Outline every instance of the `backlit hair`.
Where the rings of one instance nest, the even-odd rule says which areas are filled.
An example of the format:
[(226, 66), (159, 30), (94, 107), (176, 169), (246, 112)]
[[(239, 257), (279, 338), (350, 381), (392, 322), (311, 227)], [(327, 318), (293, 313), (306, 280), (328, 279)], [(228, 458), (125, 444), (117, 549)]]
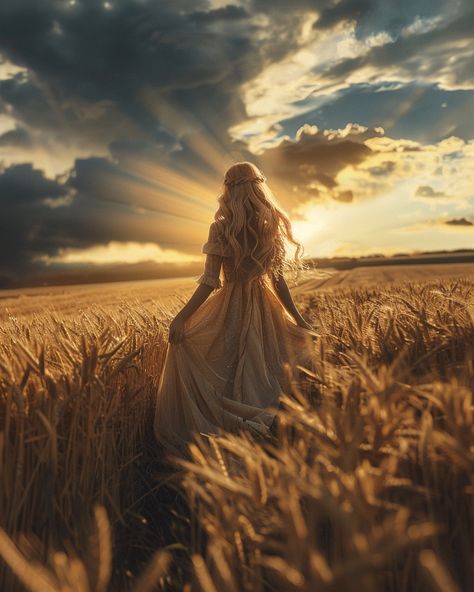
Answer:
[[(233, 255), (234, 273), (237, 277), (242, 274), (246, 276), (265, 273), (281, 274), (285, 268), (298, 269), (302, 267), (301, 258), (303, 247), (293, 236), (290, 220), (284, 211), (279, 207), (271, 190), (266, 182), (266, 178), (256, 165), (250, 162), (244, 161), (235, 163), (225, 173), (222, 193), (218, 199), (219, 207), (215, 215), (215, 219), (219, 233), (223, 239), (229, 246)], [(296, 248), (293, 262), (286, 259), (286, 242), (292, 243)]]

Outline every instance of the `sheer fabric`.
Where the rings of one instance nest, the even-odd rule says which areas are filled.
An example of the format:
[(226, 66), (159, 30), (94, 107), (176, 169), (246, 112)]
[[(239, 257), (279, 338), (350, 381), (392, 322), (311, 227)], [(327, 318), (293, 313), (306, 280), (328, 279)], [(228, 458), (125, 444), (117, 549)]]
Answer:
[(267, 433), (275, 415), (281, 393), (288, 389), (282, 364), (309, 363), (313, 345), (310, 333), (297, 325), (283, 307), (273, 290), (268, 275), (252, 275), (248, 281), (234, 278), (230, 249), (218, 236), (215, 222), (210, 227), (208, 240), (201, 249), (206, 255), (204, 271), (197, 281), (216, 289), (203, 304), (185, 323), (184, 338), (180, 343), (168, 344), (158, 389), (154, 422), (155, 439), (173, 452), (182, 452), (195, 432), (217, 434), (221, 431), (237, 431), (243, 429)]

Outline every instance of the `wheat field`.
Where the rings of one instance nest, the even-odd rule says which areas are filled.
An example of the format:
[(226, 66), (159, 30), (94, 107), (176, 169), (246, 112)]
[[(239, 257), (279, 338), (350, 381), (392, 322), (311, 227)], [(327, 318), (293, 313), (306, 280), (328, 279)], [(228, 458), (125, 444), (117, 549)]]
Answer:
[(375, 281), (317, 289), (314, 285), (294, 291), (297, 304), (318, 332), (312, 369), (287, 368), (293, 387), (282, 399), (277, 428), (270, 440), (258, 440), (245, 433), (195, 439), (188, 458), (176, 460), (175, 467), (163, 464), (152, 437), (153, 402), (166, 348), (167, 324), (193, 288), (192, 281), (89, 287), (17, 295), (5, 294), (0, 309), (0, 551), (0, 589), (67, 592), (149, 590), (220, 592), (263, 591), (421, 591), (462, 592), (474, 589), (474, 443), (473, 420), (474, 358), (474, 278), (466, 275), (418, 281), (398, 277), (385, 284)]

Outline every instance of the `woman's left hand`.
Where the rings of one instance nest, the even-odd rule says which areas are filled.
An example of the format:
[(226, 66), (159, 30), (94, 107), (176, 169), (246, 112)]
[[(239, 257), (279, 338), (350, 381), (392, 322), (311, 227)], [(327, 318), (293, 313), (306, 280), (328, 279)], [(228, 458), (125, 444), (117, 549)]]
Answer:
[(184, 328), (185, 322), (183, 318), (178, 314), (173, 320), (170, 324), (169, 331), (169, 336), (168, 341), (173, 344), (182, 341), (184, 334)]

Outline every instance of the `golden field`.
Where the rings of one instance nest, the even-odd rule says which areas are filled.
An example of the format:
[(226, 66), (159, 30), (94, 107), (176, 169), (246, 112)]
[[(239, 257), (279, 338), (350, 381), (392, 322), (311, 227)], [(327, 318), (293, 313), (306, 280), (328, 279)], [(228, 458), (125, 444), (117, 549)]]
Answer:
[(153, 402), (165, 352), (168, 322), (194, 288), (193, 279), (14, 290), (0, 292), (0, 486), (0, 589), (46, 591), (165, 590), (230, 591), (431, 591), (454, 592), (474, 589), (474, 439), (473, 420), (474, 358), (474, 264), (452, 265), (399, 266), (308, 273), (293, 290), (298, 305), (320, 336), (315, 342), (313, 369), (292, 369), (294, 390), (282, 399), (278, 428), (271, 441), (258, 441), (245, 434), (200, 439), (173, 473), (163, 464), (152, 437)]

